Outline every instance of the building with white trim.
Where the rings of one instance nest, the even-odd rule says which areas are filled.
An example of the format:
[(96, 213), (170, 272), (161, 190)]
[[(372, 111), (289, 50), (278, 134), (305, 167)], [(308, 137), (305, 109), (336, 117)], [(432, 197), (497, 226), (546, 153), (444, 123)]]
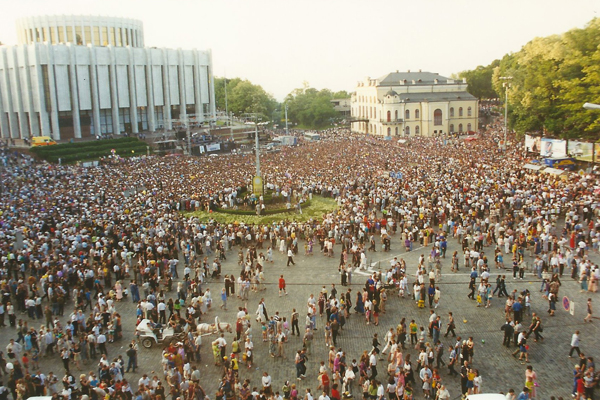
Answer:
[(33, 136), (52, 136), (57, 140), (109, 134), (152, 132), (162, 128), (171, 129), (173, 119), (185, 119), (192, 115), (197, 124), (215, 117), (214, 83), (211, 51), (190, 50), (144, 47), (143, 22), (134, 19), (72, 15), (68, 16), (45, 16), (24, 18), (17, 21), (18, 44), (13, 46), (0, 46), (0, 137), (5, 138), (27, 138)]
[(435, 136), (457, 132), (478, 131), (478, 100), (467, 92), (467, 80), (455, 80), (441, 76), (436, 73), (418, 71), (417, 72), (393, 72), (376, 79), (367, 78), (358, 84), (351, 98), (352, 128), (353, 132), (391, 137), (392, 136)]

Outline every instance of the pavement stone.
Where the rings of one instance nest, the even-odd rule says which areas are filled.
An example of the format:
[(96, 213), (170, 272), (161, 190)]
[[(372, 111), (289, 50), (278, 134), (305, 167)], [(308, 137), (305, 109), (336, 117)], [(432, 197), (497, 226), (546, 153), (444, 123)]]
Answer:
[[(538, 399), (554, 396), (570, 397), (572, 385), (572, 369), (576, 359), (569, 359), (570, 337), (575, 330), (581, 330), (582, 352), (595, 357), (600, 340), (597, 323), (584, 323), (586, 299), (591, 296), (596, 302), (596, 293), (580, 293), (579, 285), (566, 275), (562, 280), (559, 297), (566, 295), (576, 304), (574, 317), (562, 309), (562, 303), (557, 304), (556, 317), (550, 318), (546, 312), (548, 305), (539, 292), (540, 280), (528, 273), (525, 280), (513, 280), (511, 271), (506, 270), (508, 291), (529, 289), (532, 294), (532, 309), (542, 317), (545, 341), (538, 343), (530, 342), (530, 362), (538, 376)], [(457, 273), (450, 273), (450, 258), (445, 258), (442, 263), (441, 298), (437, 313), (441, 316), (444, 329), (449, 310), (454, 313), (458, 334), (464, 338), (472, 335), (476, 343), (473, 366), (481, 372), (483, 393), (505, 392), (512, 387), (518, 394), (525, 383), (524, 372), (526, 367), (510, 355), (512, 351), (502, 346), (502, 334), (500, 327), (504, 321), (504, 299), (494, 298), (491, 308), (479, 308), (467, 298), (469, 277), (464, 267)], [(296, 266), (285, 267), (287, 256), (274, 251), (274, 263), (265, 266), (266, 290), (258, 293), (250, 293), (247, 307), (250, 315), (254, 317), (260, 298), (264, 296), (269, 314), (279, 311), (280, 315), (290, 318), (293, 307), (300, 311), (300, 326), (303, 327), (307, 299), (311, 293), (317, 295), (323, 285), (329, 289), (333, 282), (342, 293), (337, 268), (341, 246), (336, 245), (334, 258), (324, 257), (318, 253), (312, 256), (295, 256)], [(273, 390), (280, 390), (286, 380), (297, 384), (300, 395), (309, 386), (315, 394), (319, 362), (327, 360), (327, 348), (324, 343), (323, 328), (325, 317), (318, 319), (312, 353), (307, 364), (307, 378), (299, 383), (295, 378), (294, 354), (302, 345), (301, 337), (291, 336), (285, 346), (286, 359), (268, 357), (268, 343), (263, 343), (255, 319), (251, 318), (254, 329), (255, 361), (252, 370), (240, 365), (240, 380), (249, 378), (252, 386), (260, 387), (261, 374), (266, 370), (273, 379)], [(428, 326), (429, 308), (418, 309), (413, 301), (392, 296), (388, 297), (385, 314), (381, 314), (379, 326), (365, 324), (364, 319), (353, 313), (338, 339), (338, 347), (342, 347), (347, 355), (347, 360), (358, 359), (364, 350), (370, 350), (373, 334), (377, 331), (381, 340), (390, 327), (395, 327), (403, 317), (415, 320), (419, 326)], [(369, 263), (375, 271), (385, 269), (394, 255), (406, 260), (409, 274), (414, 275), (420, 254), (426, 254), (432, 248), (418, 248), (407, 254), (397, 237), (392, 236), (392, 251), (368, 253)], [(136, 306), (128, 299), (115, 305), (122, 316), (123, 340), (107, 344), (110, 359), (122, 353), (124, 360), (128, 343), (134, 338)], [(146, 349), (140, 346), (138, 357), (139, 369), (134, 373), (127, 373), (125, 377), (135, 390), (141, 374), (158, 375), (162, 380), (161, 346)], [(221, 369), (213, 365), (210, 343), (217, 336), (206, 336), (203, 341), (201, 362), (197, 363), (202, 375), (201, 383), (209, 396), (213, 399), (221, 374)], [(224, 283), (209, 280), (207, 285), (213, 294), (214, 307), (202, 318), (202, 322), (212, 322), (217, 314), (221, 321), (234, 324), (237, 307), (244, 304), (234, 296), (229, 298), (227, 311), (221, 310), (218, 295)], [(222, 266), (222, 274), (240, 274), (237, 262), (237, 248), (230, 250)], [(40, 369), (45, 373), (52, 371), (62, 378), (63, 370), (60, 358), (41, 358)], [(447, 376), (447, 368), (442, 368), (442, 378), (454, 399), (460, 395), (460, 378)], [(357, 291), (362, 289), (367, 278), (366, 274), (354, 273), (352, 279), (353, 304)], [(10, 339), (17, 337), (14, 328), (0, 328), (0, 346), (4, 350)], [(285, 277), (289, 296), (278, 297), (277, 280), (282, 273)], [(81, 374), (97, 370), (97, 361), (84, 362)], [(460, 248), (455, 239), (449, 239), (447, 255)], [(26, 315), (18, 315), (36, 328), (41, 321), (30, 321)], [(497, 271), (492, 265), (490, 282), (494, 282)], [(445, 346), (453, 343), (453, 339), (440, 337)], [(417, 355), (415, 350), (409, 347), (408, 351), (414, 361)], [(226, 333), (225, 337), (229, 345), (234, 334)], [(591, 253), (592, 260), (598, 264), (600, 256)], [(380, 363), (378, 370), (385, 371), (387, 366)], [(486, 247), (487, 253), (493, 253), (493, 247)], [(416, 397), (423, 397), (419, 390), (415, 390)], [(71, 310), (67, 305), (64, 320)], [(75, 376), (81, 373), (72, 367)]]

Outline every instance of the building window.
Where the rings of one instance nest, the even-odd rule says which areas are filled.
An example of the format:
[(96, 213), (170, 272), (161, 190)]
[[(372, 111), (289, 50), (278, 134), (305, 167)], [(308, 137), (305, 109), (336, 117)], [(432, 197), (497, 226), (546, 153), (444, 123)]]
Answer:
[(450, 117), (454, 117), (454, 109), (452, 106), (449, 110), (449, 115)]
[(395, 127), (395, 136), (398, 136), (399, 134), (399, 128), (397, 127)]
[(64, 27), (58, 27), (58, 39), (59, 43), (65, 43), (65, 36)]
[(406, 126), (405, 128), (405, 132), (406, 136), (409, 136), (410, 134), (410, 126)]
[(463, 117), (463, 108), (461, 107), (459, 107), (459, 117)]
[(468, 123), (467, 126), (467, 131), (469, 131), (469, 133), (472, 129), (472, 127), (471, 123)]
[(395, 113), (395, 121), (398, 121), (399, 120), (398, 115), (398, 110), (396, 110)]
[(57, 44), (56, 32), (56, 28), (55, 27), (51, 27), (50, 30), (50, 42), (53, 44)]
[(138, 107), (137, 111), (138, 119), (138, 130), (140, 131), (144, 131), (148, 130), (147, 112), (146, 107)]
[(436, 109), (434, 112), (434, 125), (436, 125), (437, 126), (442, 125), (442, 113), (441, 109)]
[(455, 125), (451, 124), (449, 126), (450, 133), (454, 133), (454, 126)]
[(418, 124), (415, 128), (415, 135), (419, 135), (420, 133), (420, 127)]
[(66, 38), (68, 43), (74, 43), (74, 36), (73, 27), (69, 26), (67, 27), (66, 28), (67, 34)]
[(51, 111), (51, 101), (50, 94), (51, 96), (48, 69), (48, 65), (41, 65), (42, 77), (44, 96), (43, 103), (44, 101), (46, 111), (49, 112)]
[(472, 116), (472, 108), (470, 107), (468, 107), (467, 112), (467, 116), (470, 117)]
[(463, 125), (461, 124), (459, 124), (459, 133), (462, 133), (463, 131)]
[(108, 28), (104, 26), (103, 28), (102, 26), (101, 33), (102, 33), (101, 42), (103, 46), (108, 46), (109, 43), (108, 38)]
[(162, 106), (159, 106), (155, 107), (155, 125), (157, 129), (165, 128), (164, 127), (163, 108)]
[(120, 129), (119, 133), (123, 132), (132, 133), (130, 117), (130, 109), (128, 108), (119, 108), (119, 119)]
[(76, 27), (75, 30), (75, 40), (77, 45), (83, 45), (82, 32), (82, 31), (81, 27)]
[(417, 108), (417, 110), (415, 110), (415, 119), (419, 119), (420, 117), (420, 112)]
[(110, 109), (103, 109), (101, 110), (100, 111), (100, 126), (101, 134), (109, 134), (113, 133), (113, 127), (112, 110)]
[(388, 127), (387, 130), (387, 135), (388, 137), (391, 136), (391, 127)]
[(84, 29), (84, 42), (86, 45), (89, 44), (93, 44), (92, 38), (91, 31), (92, 28), (89, 26), (85, 26)]
[(93, 29), (93, 42), (94, 46), (99, 46), (101, 45), (100, 36), (100, 30), (98, 26), (94, 26)]
[(408, 120), (410, 119), (410, 110), (406, 110), (405, 113), (405, 119)]
[(391, 111), (388, 110), (387, 113), (387, 122), (391, 122)]

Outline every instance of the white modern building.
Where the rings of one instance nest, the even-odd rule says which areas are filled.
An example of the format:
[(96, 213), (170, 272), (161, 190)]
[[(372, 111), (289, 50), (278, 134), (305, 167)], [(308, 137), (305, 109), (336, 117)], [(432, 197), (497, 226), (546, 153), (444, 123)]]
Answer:
[(215, 118), (214, 84), (211, 51), (190, 50), (144, 47), (143, 22), (134, 19), (88, 16), (40, 16), (17, 20), (18, 45), (0, 47), (0, 133), (3, 138), (27, 138), (31, 136), (51, 136), (58, 140), (108, 134), (151, 132), (164, 128), (171, 129), (173, 120), (191, 118), (198, 123)]
[(463, 80), (455, 80), (441, 76), (436, 73), (417, 71), (419, 72), (393, 72), (376, 79), (367, 78), (363, 81), (359, 82), (351, 98), (352, 132), (385, 136), (409, 136), (413, 135), (436, 136), (456, 132), (476, 131), (478, 127), (478, 100), (467, 92), (467, 82)]

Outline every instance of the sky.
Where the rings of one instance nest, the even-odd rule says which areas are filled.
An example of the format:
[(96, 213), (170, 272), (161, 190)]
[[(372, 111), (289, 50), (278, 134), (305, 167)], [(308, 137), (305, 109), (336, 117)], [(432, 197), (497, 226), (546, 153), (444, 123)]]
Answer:
[(212, 49), (214, 76), (239, 77), (260, 85), (280, 101), (295, 88), (301, 88), (306, 81), (313, 88), (353, 91), (357, 83), (367, 77), (377, 78), (393, 71), (419, 70), (436, 72), (443, 76), (484, 65), (511, 52), (515, 52), (535, 37), (562, 33), (573, 28), (582, 28), (600, 13), (600, 0), (579, 0), (569, 3), (556, 0), (310, 0), (295, 1), (279, 0), (46, 0), (0, 0), (0, 43), (16, 44), (15, 20), (25, 16), (64, 14), (99, 15), (140, 19), (144, 23), (145, 46), (191, 49)]

